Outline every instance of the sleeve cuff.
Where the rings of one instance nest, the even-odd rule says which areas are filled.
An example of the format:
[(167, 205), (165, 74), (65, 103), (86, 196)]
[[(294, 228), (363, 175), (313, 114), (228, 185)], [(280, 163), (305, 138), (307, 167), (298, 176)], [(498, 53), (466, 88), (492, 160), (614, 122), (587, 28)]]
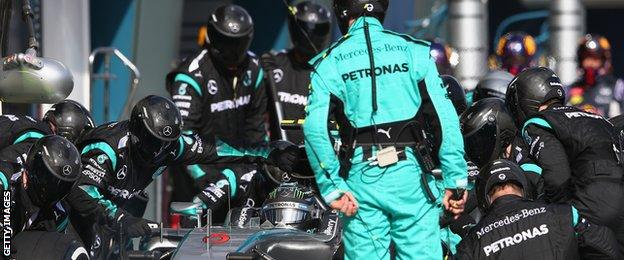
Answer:
[(445, 180), (444, 183), (444, 188), (447, 189), (455, 189), (459, 188), (466, 189), (468, 186), (468, 179), (466, 178), (459, 178), (461, 179), (449, 180)]
[(323, 198), (327, 204), (331, 204), (334, 201), (340, 198), (344, 193), (349, 191), (348, 187), (347, 187), (346, 183), (343, 182), (338, 185), (339, 186), (338, 188), (333, 190), (329, 193), (323, 196)]

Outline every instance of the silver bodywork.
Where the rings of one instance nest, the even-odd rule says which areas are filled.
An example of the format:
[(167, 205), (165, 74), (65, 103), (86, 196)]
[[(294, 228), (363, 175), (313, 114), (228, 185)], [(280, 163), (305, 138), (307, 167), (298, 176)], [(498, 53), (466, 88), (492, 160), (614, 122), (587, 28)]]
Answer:
[[(178, 230), (172, 229), (163, 229), (163, 238), (154, 237), (142, 243), (141, 250), (154, 251), (152, 250), (166, 251), (175, 249), (172, 259), (226, 259), (227, 255), (232, 252), (237, 252), (241, 253), (250, 252), (258, 242), (268, 238), (284, 240), (285, 241), (292, 237), (307, 237), (321, 243), (326, 243), (334, 238), (335, 234), (328, 235), (322, 234), (312, 234), (291, 228), (272, 228), (268, 229), (260, 227), (241, 228), (233, 227), (221, 227), (219, 226), (210, 228), (210, 236), (206, 236), (207, 232), (206, 228), (182, 229)], [(208, 251), (206, 248), (207, 237), (210, 237)]]

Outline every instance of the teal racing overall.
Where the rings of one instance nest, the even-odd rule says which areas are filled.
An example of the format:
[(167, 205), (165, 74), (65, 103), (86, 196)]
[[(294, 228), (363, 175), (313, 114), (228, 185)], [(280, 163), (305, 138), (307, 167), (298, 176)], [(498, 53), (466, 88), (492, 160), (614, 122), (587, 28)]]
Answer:
[[(429, 54), (429, 43), (384, 30), (377, 18), (360, 17), (350, 28), (346, 35), (311, 61), (315, 68), (311, 75), (311, 90), (304, 127), (306, 152), (315, 176), (321, 195), (328, 204), (342, 196), (346, 192), (351, 192), (360, 205), (355, 217), (345, 217), (344, 235), (345, 259), (390, 259), (389, 247), (391, 240), (395, 243), (397, 259), (440, 259), (442, 255), (439, 221), (441, 210), (439, 203), (431, 201), (427, 195), (420, 179), (422, 170), (410, 146), (395, 145), (401, 156), (398, 162), (385, 167), (370, 165), (369, 158), (377, 152), (379, 143), (375, 141), (373, 146), (359, 145), (357, 137), (352, 144), (354, 148), (349, 160), (350, 166), (347, 176), (341, 175), (341, 162), (332, 145), (328, 130), (328, 113), (341, 114), (343, 124), (338, 123), (341, 131), (350, 127), (354, 129), (369, 129), (375, 127), (373, 135), (381, 133), (391, 141), (408, 134), (409, 130), (401, 130), (399, 126), (383, 127), (415, 118), (423, 100), (420, 89), (427, 92), (438, 116), (442, 132), (441, 144), (438, 156), (443, 174), (443, 185), (447, 190), (467, 186), (467, 172), (462, 139), (458, 118), (451, 102), (447, 97), (435, 65)], [(368, 23), (375, 67), (377, 111), (373, 112), (373, 100), (369, 54), (364, 27)], [(435, 197), (441, 197), (432, 175), (426, 175), (426, 181), (433, 189)], [(386, 141), (384, 147), (395, 146)]]

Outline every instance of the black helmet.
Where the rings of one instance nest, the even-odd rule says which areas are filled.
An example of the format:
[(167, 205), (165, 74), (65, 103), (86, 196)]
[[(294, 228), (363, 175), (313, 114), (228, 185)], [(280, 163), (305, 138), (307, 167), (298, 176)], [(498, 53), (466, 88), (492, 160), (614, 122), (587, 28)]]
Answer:
[(451, 100), (455, 108), (458, 115), (464, 112), (468, 107), (467, 103), (464, 89), (461, 85), (453, 76), (449, 75), (440, 75), (441, 80), (442, 78), (443, 85), (447, 93), (447, 97)]
[(65, 100), (53, 105), (46, 113), (43, 118), (43, 120), (51, 125), (55, 133), (66, 138), (72, 142), (74, 142), (84, 133), (90, 129), (94, 129), (95, 125), (89, 111), (78, 102), (71, 100)]
[(527, 180), (524, 171), (516, 164), (511, 161), (504, 159), (498, 159), (489, 163), (481, 169), (476, 181), (476, 193), (479, 206), (485, 211), (490, 206), (492, 202), (489, 197), (488, 194), (494, 186), (511, 182), (519, 186), (523, 189), (523, 197), (525, 197), (524, 191), (527, 187)]
[(159, 163), (170, 151), (171, 146), (181, 136), (182, 118), (180, 112), (173, 102), (163, 97), (151, 95), (139, 101), (133, 108), (130, 119), (130, 129), (133, 151), (138, 153), (142, 160), (154, 163)]
[(333, 0), (333, 6), (334, 12), (338, 20), (339, 26), (342, 33), (347, 34), (349, 27), (349, 22), (351, 19), (355, 19), (362, 16), (369, 16), (377, 18), (380, 22), (384, 21), (386, 11), (388, 10), (389, 0)]
[(505, 149), (513, 140), (517, 132), (513, 119), (506, 106), (503, 100), (498, 98), (485, 98), (475, 103), (462, 114), (460, 120), (461, 127), (464, 138), (466, 154), (470, 160), (474, 162), (477, 166), (481, 167), (487, 163), (500, 157), (503, 153)]
[(298, 4), (291, 9), (292, 14), (289, 17), (289, 21), (288, 26), (292, 43), (296, 51), (308, 57), (312, 57), (328, 46), (331, 38), (331, 18), (330, 11), (322, 5), (308, 1), (305, 1)]
[(237, 5), (225, 5), (219, 7), (211, 14), (207, 23), (207, 29), (206, 40), (211, 56), (219, 62), (227, 66), (237, 66), (244, 62), (247, 57), (247, 53), (252, 41), (254, 31), (254, 27), (252, 19), (245, 9)]
[(476, 87), (474, 91), (473, 98), (473, 102), (489, 97), (495, 97), (505, 99), (505, 95), (507, 90), (507, 87), (514, 77), (513, 75), (505, 71), (499, 70), (495, 70), (487, 73), (479, 82)]
[(312, 218), (313, 204), (308, 193), (304, 187), (295, 182), (285, 182), (270, 192), (262, 207), (262, 214), (265, 219), (274, 225), (279, 226), (281, 225), (297, 227), (309, 221)]
[(506, 95), (506, 102), (518, 126), (519, 126), (529, 117), (537, 113), (540, 106), (551, 99), (555, 99), (564, 105), (565, 101), (565, 94), (562, 83), (557, 75), (551, 70), (545, 67), (534, 67), (526, 70), (517, 75), (512, 81), (508, 87)]
[(39, 207), (50, 207), (68, 194), (75, 182), (78, 178), (82, 167), (80, 154), (77, 149), (69, 140), (57, 135), (47, 135), (37, 140), (28, 152), (24, 175), (25, 189), (26, 193), (33, 204)]

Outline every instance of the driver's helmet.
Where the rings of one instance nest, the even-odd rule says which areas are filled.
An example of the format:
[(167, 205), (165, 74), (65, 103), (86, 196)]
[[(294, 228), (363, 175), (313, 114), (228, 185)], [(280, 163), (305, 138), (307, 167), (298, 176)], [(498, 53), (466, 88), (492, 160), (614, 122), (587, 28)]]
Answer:
[(278, 227), (288, 226), (295, 227), (310, 220), (312, 216), (313, 203), (308, 197), (306, 189), (302, 186), (295, 182), (289, 182), (281, 184), (271, 192), (269, 194), (262, 207), (262, 214), (265, 220)]

